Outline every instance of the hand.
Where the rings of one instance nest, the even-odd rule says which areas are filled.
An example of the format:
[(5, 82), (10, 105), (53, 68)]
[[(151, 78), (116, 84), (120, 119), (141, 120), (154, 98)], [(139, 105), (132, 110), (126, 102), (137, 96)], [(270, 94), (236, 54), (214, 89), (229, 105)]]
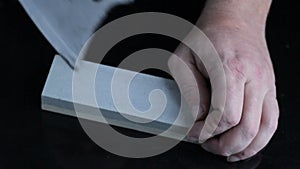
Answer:
[[(199, 22), (199, 27), (211, 41), (217, 51), (222, 62), (226, 77), (226, 99), (225, 108), (220, 122), (213, 119), (204, 119), (208, 110), (210, 101), (209, 88), (204, 78), (209, 78), (201, 60), (191, 52), (188, 48), (183, 45), (179, 46), (175, 53), (179, 58), (172, 56), (169, 61), (169, 67), (183, 94), (187, 101), (194, 106), (193, 100), (197, 100), (197, 93), (193, 92), (195, 87), (199, 87), (201, 102), (198, 120), (190, 131), (189, 138), (204, 140), (209, 139), (201, 145), (207, 151), (228, 157), (228, 161), (239, 161), (251, 157), (261, 150), (269, 141), (273, 135), (277, 127), (279, 112), (276, 94), (275, 79), (273, 69), (263, 31), (259, 31), (247, 26), (247, 24), (241, 24), (234, 21), (218, 22), (205, 22)], [(217, 127), (211, 138), (199, 138), (201, 132), (205, 132), (204, 123), (205, 121), (211, 125), (216, 125)], [(186, 63), (197, 79), (197, 85), (193, 84), (189, 77), (184, 76), (185, 73), (181, 61)]]

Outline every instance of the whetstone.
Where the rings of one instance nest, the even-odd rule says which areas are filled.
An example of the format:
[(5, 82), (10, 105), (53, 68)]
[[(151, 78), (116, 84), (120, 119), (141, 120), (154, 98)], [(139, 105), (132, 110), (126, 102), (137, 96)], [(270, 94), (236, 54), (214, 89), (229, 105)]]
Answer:
[[(97, 121), (95, 117), (98, 115), (93, 109), (100, 109), (104, 117), (105, 117), (109, 124), (126, 128), (153, 134), (157, 134), (162, 132), (167, 129), (172, 125), (178, 128), (178, 131), (187, 129), (189, 125), (185, 117), (184, 118), (180, 118), (175, 121), (179, 113), (180, 105), (180, 93), (175, 81), (168, 79), (140, 73), (137, 74), (131, 83), (129, 92), (131, 104), (140, 111), (144, 111), (148, 109), (150, 105), (148, 99), (149, 93), (155, 89), (159, 89), (164, 92), (167, 102), (165, 109), (160, 117), (149, 123), (141, 123), (133, 122), (123, 117), (122, 113), (131, 116), (136, 116), (130, 112), (117, 112), (112, 99), (111, 90), (111, 84), (113, 73), (117, 69), (126, 73), (131, 74), (136, 72), (130, 71), (86, 61), (83, 61), (84, 67), (90, 67), (99, 66), (95, 82), (97, 87), (95, 91), (98, 107), (89, 105), (85, 103), (74, 103), (72, 96), (72, 85), (73, 71), (61, 57), (58, 54), (54, 59), (50, 70), (42, 94), (42, 109), (71, 116), (78, 116), (74, 109), (74, 104), (79, 104), (86, 108), (79, 114), (79, 118), (90, 120)], [(182, 138), (182, 133), (175, 130), (171, 135), (167, 136), (174, 139), (178, 138)], [(143, 118), (142, 114), (137, 118)], [(122, 83), (118, 83), (118, 84), (122, 85)]]

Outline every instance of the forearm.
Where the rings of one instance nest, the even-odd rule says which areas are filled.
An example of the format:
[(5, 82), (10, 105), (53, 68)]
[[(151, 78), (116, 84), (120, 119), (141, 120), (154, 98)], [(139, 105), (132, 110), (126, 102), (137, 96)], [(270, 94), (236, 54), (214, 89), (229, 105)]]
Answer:
[(264, 31), (267, 17), (270, 6), (272, 0), (207, 0), (205, 7), (198, 21), (199, 26), (204, 23), (210, 23), (208, 22), (215, 23), (226, 24), (236, 26), (245, 26), (262, 31)]

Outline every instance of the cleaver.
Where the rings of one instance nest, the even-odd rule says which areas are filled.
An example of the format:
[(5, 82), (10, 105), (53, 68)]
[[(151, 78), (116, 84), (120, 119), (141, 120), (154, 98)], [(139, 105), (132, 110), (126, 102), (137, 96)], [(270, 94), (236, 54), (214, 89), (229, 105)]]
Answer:
[[(72, 87), (72, 81), (75, 62), (82, 47), (98, 26), (102, 23), (108, 12), (112, 7), (122, 4), (131, 3), (133, 0), (35, 0), (19, 0), (21, 4), (42, 33), (56, 50), (57, 54), (54, 58), (42, 94), (42, 109), (52, 112), (80, 118), (109, 124), (139, 131), (156, 135), (166, 130), (172, 126), (174, 130), (163, 136), (173, 139), (181, 140), (186, 135), (182, 131), (188, 129), (189, 126), (188, 121), (190, 120), (189, 113), (185, 113), (185, 116), (178, 118), (180, 106), (180, 93), (175, 81), (163, 78), (113, 67), (99, 64), (87, 61), (83, 61), (80, 69), (84, 69), (88, 77), (90, 69), (97, 67), (99, 70), (95, 79), (95, 83), (99, 86), (95, 91), (97, 101), (97, 105), (92, 105), (85, 101), (75, 102), (73, 98)], [(131, 102), (137, 109), (146, 110), (150, 106), (147, 93), (149, 93), (154, 89), (162, 90), (167, 100), (167, 103), (164, 110), (160, 116), (148, 123), (139, 123), (125, 118), (126, 115), (138, 119), (149, 119), (150, 117), (124, 110), (116, 109), (113, 102), (110, 83), (111, 83), (113, 74), (116, 70), (120, 71), (126, 75), (130, 76), (134, 74), (137, 75), (132, 82), (129, 92)], [(106, 122), (98, 118), (97, 110), (101, 110)], [(74, 106), (81, 106), (80, 113), (76, 113)], [(123, 82), (119, 82), (120, 88)]]

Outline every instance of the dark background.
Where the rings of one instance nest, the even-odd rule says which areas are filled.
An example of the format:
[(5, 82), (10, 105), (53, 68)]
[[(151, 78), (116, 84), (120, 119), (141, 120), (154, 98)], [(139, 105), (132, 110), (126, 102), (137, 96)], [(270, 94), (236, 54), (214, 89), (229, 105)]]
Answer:
[[(300, 19), (299, 14), (300, 9), (296, 2), (277, 0), (273, 2), (267, 25), (267, 39), (276, 74), (278, 95), (281, 113), (278, 130), (272, 140), (264, 150), (253, 158), (239, 163), (229, 164), (224, 158), (207, 153), (198, 146), (186, 143), (181, 143), (168, 152), (155, 157), (143, 159), (130, 159), (117, 156), (107, 152), (94, 144), (82, 130), (76, 118), (60, 115), (40, 110), (40, 102), (41, 92), (49, 70), (55, 51), (35, 26), (18, 2), (14, 0), (8, 1), (0, 0), (0, 18), (1, 80), (0, 153), (0, 169), (45, 168), (125, 168), (199, 168), (207, 169), (218, 168), (258, 168), (262, 169), (275, 168), (284, 168), (293, 169), (300, 168), (300, 159), (298, 153), (300, 153), (300, 135), (299, 131), (300, 119), (299, 104), (300, 106), (300, 84), (299, 80), (300, 70), (300, 54), (299, 50), (300, 36), (298, 23)], [(184, 6), (182, 1), (172, 1), (162, 0), (158, 5), (154, 2), (145, 0), (129, 6), (122, 6), (115, 9), (110, 13), (108, 21), (127, 13), (138, 12), (142, 10), (151, 11), (163, 11), (176, 14), (192, 21), (199, 15), (201, 4), (185, 1)], [(118, 63), (118, 58), (107, 57), (106, 64), (114, 65)], [(163, 43), (154, 44), (155, 48), (162, 46), (172, 50), (177, 43), (165, 47)], [(130, 130), (118, 129), (126, 133), (142, 134)], [(123, 55), (122, 49), (114, 51), (113, 56), (119, 53)], [(136, 48), (151, 47), (147, 44), (141, 44)], [(152, 37), (155, 42), (156, 37)]]

